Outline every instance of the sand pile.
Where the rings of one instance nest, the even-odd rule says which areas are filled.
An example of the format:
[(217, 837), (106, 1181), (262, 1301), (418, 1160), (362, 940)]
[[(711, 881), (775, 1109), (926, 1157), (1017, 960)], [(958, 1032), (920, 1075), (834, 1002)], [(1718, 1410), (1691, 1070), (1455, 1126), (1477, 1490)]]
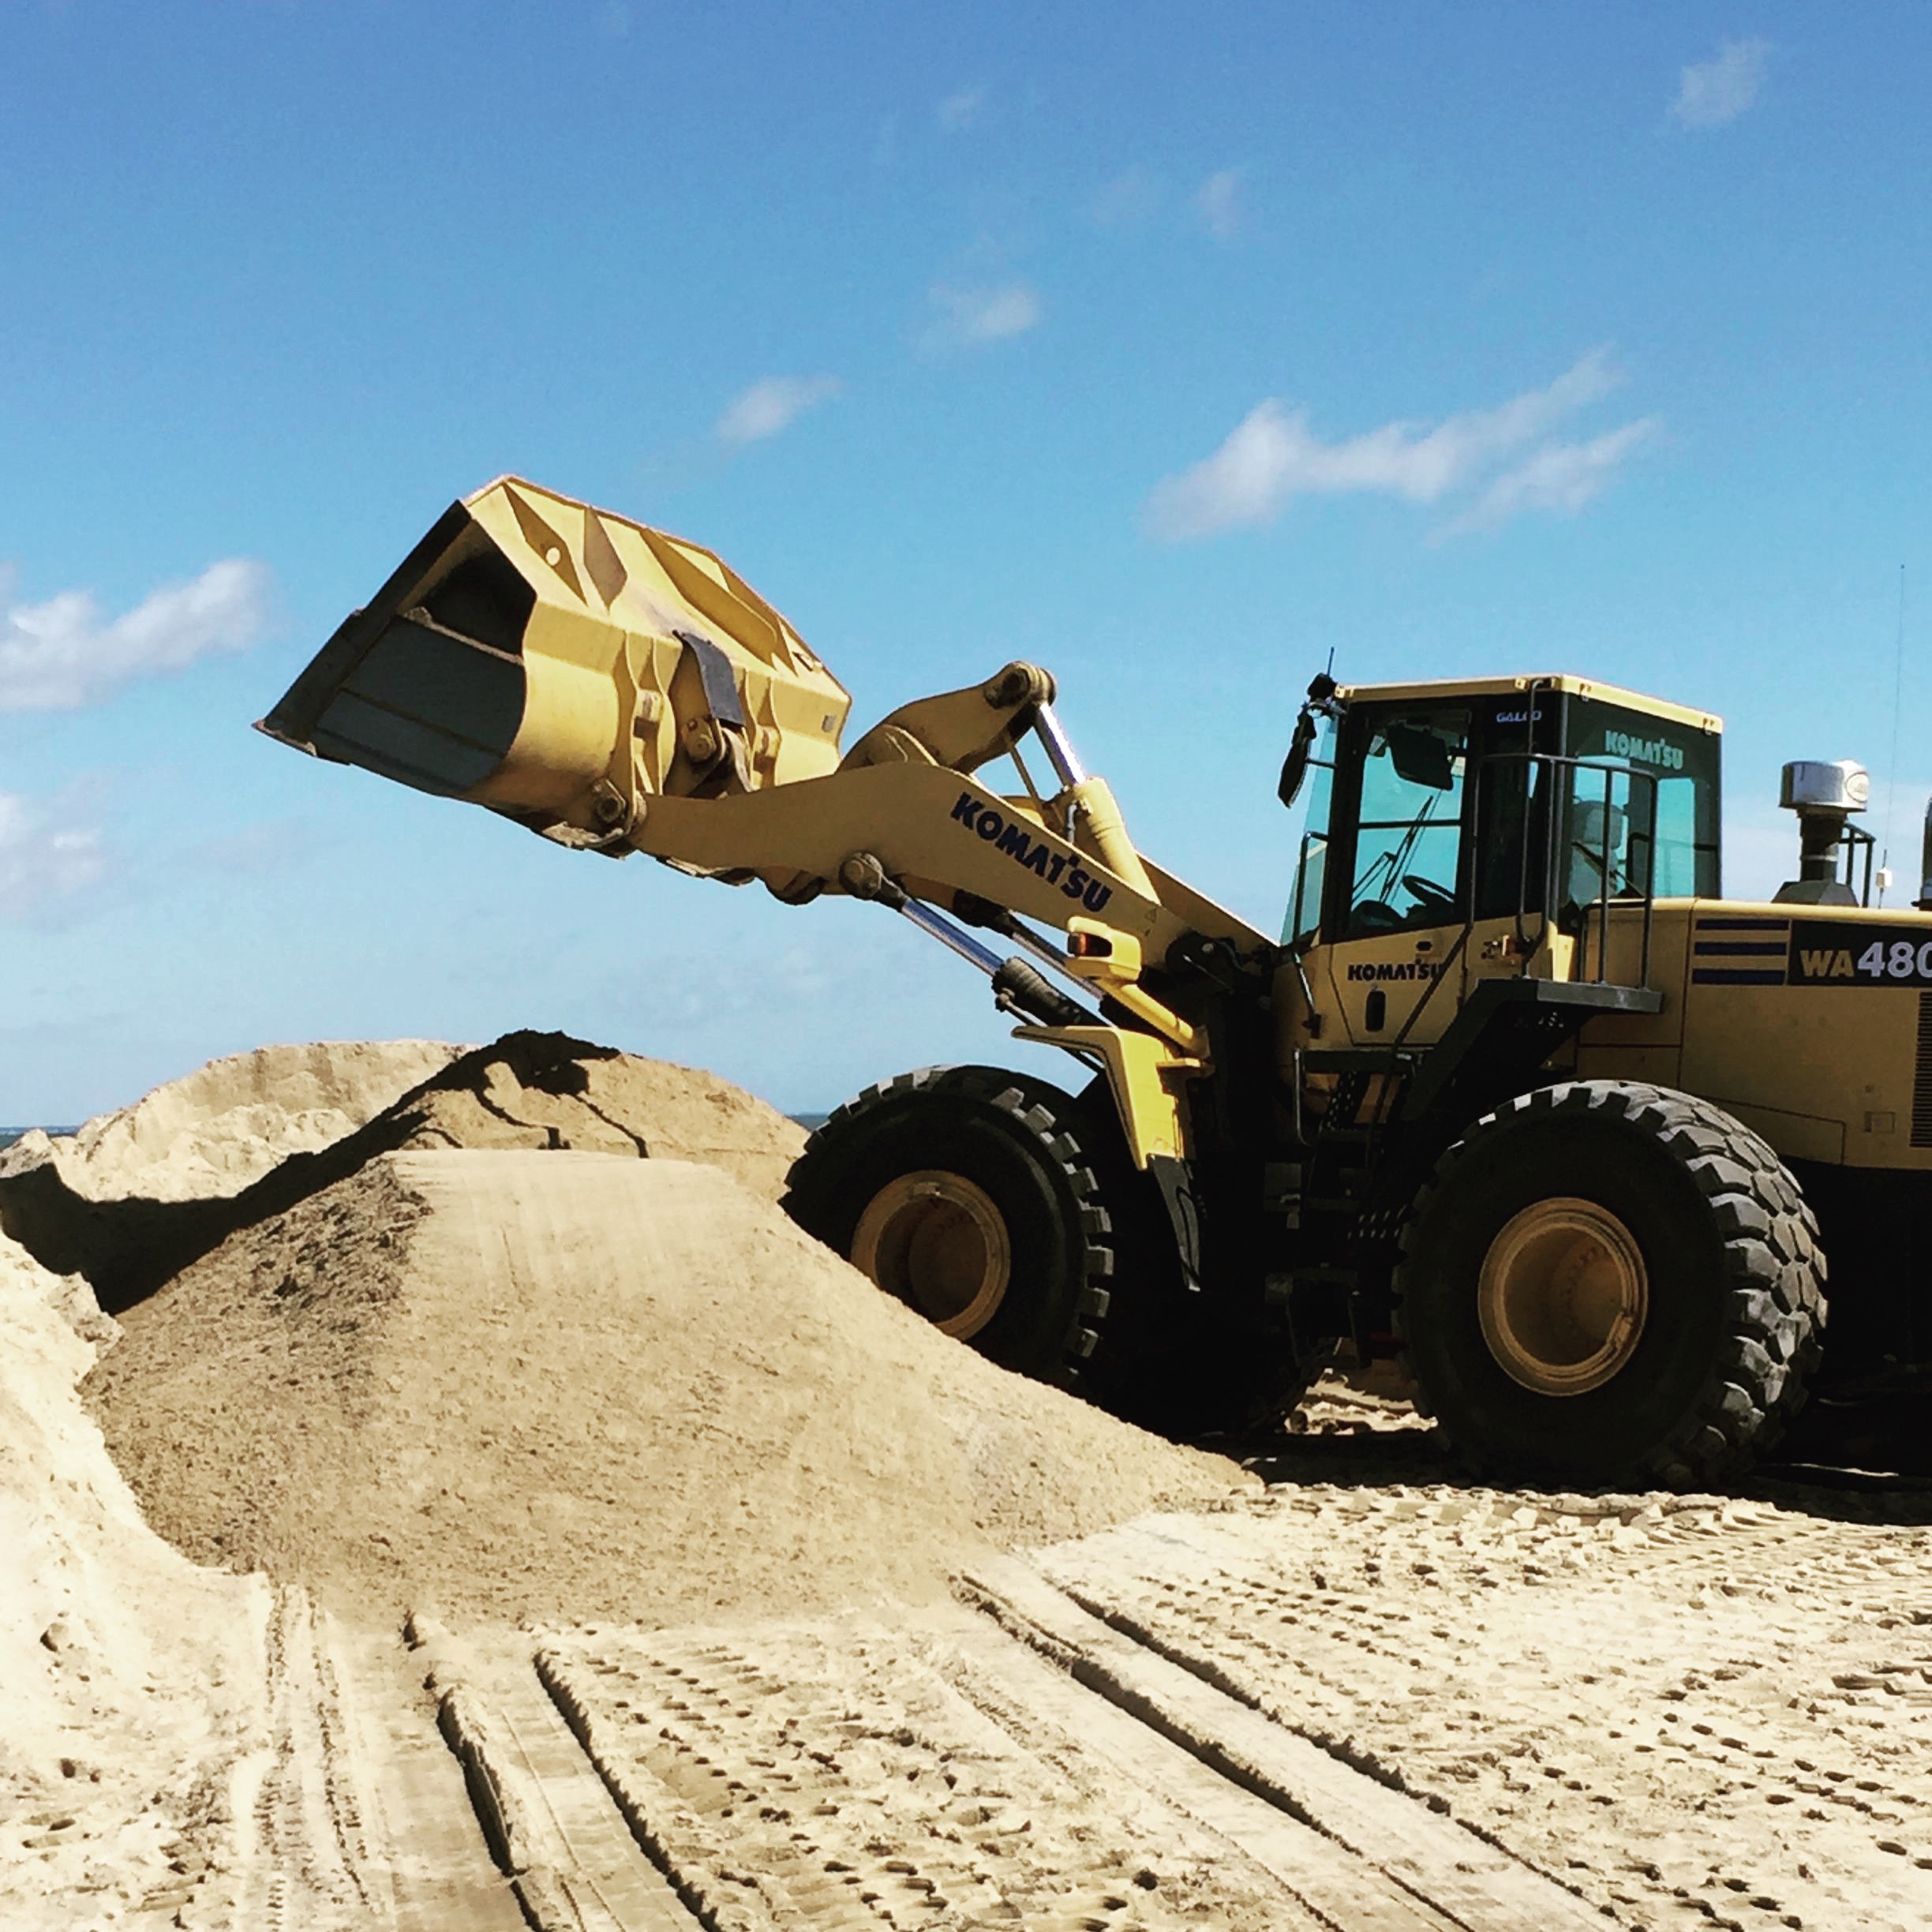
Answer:
[(1174, 1447), (994, 1367), (927, 1326), (717, 1168), (587, 1153), (467, 1151), (384, 1154), (266, 1223), (238, 1233), (126, 1316), (127, 1339), (90, 1377), (85, 1393), (152, 1523), (191, 1556), (309, 1584), (323, 1599), (353, 1605), (432, 1604), (450, 1612), (657, 1621), (719, 1611), (778, 1612), (889, 1594), (931, 1595), (950, 1569), (996, 1545), (1073, 1537), (1172, 1500), (1215, 1495), (1245, 1480), (1231, 1463)]
[[(517, 1032), (470, 1050), (418, 1042), (271, 1049), (213, 1064), (60, 1144), (31, 1135), (0, 1162), (0, 1228), (54, 1272), (84, 1274), (103, 1308), (118, 1314), (236, 1232), (283, 1213), (384, 1153), (421, 1147), (575, 1149), (703, 1161), (722, 1166), (754, 1191), (775, 1198), (805, 1136), (796, 1125), (754, 1097), (706, 1073), (630, 1055), (554, 1033)], [(362, 1123), (319, 1148), (267, 1155), (360, 1114)], [(246, 1171), (259, 1176), (231, 1193), (225, 1183)], [(425, 1064), (433, 1069), (398, 1091)]]
[(141, 1904), (164, 1911), (212, 1840), (223, 1838), (240, 1796), (234, 1782), (264, 1738), (265, 1668), (260, 1640), (269, 1596), (263, 1582), (197, 1570), (146, 1527), (74, 1389), (95, 1357), (94, 1340), (112, 1335), (81, 1282), (52, 1277), (15, 1245), (0, 1237), (0, 1878), (9, 1927), (91, 1924)]
[[(399, 1100), (385, 1118), (404, 1133), (396, 1140), (379, 1128), (365, 1145), (373, 1148), (574, 1150), (696, 1162), (720, 1167), (752, 1191), (775, 1201), (807, 1137), (803, 1129), (754, 1095), (708, 1073), (594, 1046), (563, 1035), (525, 1032), (466, 1054), (442, 1073)], [(369, 1157), (362, 1145), (344, 1151)]]
[(149, 1200), (175, 1201), (235, 1194), (293, 1153), (319, 1150), (360, 1128), (412, 1088), (445, 1069), (463, 1049), (437, 1042), (402, 1040), (271, 1046), (211, 1061), (192, 1073), (157, 1088), (130, 1106), (91, 1120), (71, 1136), (52, 1136), (36, 1129), (0, 1154), (0, 1181), (50, 1166), (71, 1193), (88, 1200)]

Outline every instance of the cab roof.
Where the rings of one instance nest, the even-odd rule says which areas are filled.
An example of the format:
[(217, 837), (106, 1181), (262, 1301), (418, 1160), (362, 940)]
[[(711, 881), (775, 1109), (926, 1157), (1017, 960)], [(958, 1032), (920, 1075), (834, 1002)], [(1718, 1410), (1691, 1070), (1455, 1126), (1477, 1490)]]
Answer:
[(1722, 720), (1717, 716), (1573, 674), (1556, 673), (1463, 680), (1449, 680), (1399, 683), (1339, 685), (1335, 695), (1343, 702), (1436, 701), (1457, 697), (1500, 697), (1528, 693), (1533, 690), (1554, 690), (1611, 704), (1716, 735), (1722, 732)]

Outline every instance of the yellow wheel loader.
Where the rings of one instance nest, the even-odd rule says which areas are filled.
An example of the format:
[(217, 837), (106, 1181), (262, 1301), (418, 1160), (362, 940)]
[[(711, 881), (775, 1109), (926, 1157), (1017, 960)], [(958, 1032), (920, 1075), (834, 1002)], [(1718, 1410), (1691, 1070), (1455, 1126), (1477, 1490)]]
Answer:
[[(1135, 846), (1105, 781), (1084, 771), (1058, 717), (1053, 679), (1028, 664), (897, 710), (841, 753), (848, 696), (781, 616), (710, 552), (513, 477), (453, 506), (367, 605), (349, 617), (262, 724), (284, 743), (496, 811), (567, 847), (766, 887), (788, 904), (844, 893), (904, 917), (986, 975), (1017, 1035), (1075, 1063), (1065, 1084), (987, 1067), (930, 1069), (874, 1088), (830, 1116), (793, 1169), (787, 1204), (795, 1218), (950, 1335), (1154, 1425), (1204, 1431), (1282, 1413), (1323, 1364), (1402, 1355), (1455, 1443), (1478, 1467), (1562, 1483), (1705, 1484), (1735, 1477), (1776, 1442), (1814, 1384), (1860, 1388), (1932, 1357), (1916, 1237), (1932, 1176), (1932, 914), (1868, 910), (1849, 886), (1863, 776), (1849, 766), (1788, 767), (1786, 799), (1802, 818), (1801, 875), (1769, 904), (1719, 897), (1719, 720), (1572, 676), (1354, 687), (1318, 677), (1301, 710), (1278, 788), (1307, 814), (1285, 932), (1279, 943), (1166, 872)], [(1827, 1256), (1836, 1305), (1824, 1350)]]

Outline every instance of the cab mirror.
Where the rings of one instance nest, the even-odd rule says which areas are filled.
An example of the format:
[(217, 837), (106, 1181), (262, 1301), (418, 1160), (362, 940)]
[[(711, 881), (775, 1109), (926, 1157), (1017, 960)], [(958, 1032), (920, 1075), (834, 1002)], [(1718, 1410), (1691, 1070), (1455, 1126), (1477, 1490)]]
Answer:
[(1291, 741), (1282, 764), (1278, 783), (1278, 796), (1283, 807), (1292, 807), (1304, 784), (1318, 729), (1312, 706), (1304, 706), (1298, 716)]
[(1336, 709), (1331, 702), (1340, 688), (1330, 674), (1326, 672), (1317, 674), (1309, 684), (1278, 781), (1278, 796), (1284, 807), (1292, 807), (1305, 782), (1312, 748), (1319, 731), (1318, 716), (1337, 716)]
[(1438, 791), (1450, 791), (1455, 781), (1450, 751), (1442, 738), (1425, 728), (1393, 723), (1386, 728), (1385, 739), (1395, 773), (1404, 782)]

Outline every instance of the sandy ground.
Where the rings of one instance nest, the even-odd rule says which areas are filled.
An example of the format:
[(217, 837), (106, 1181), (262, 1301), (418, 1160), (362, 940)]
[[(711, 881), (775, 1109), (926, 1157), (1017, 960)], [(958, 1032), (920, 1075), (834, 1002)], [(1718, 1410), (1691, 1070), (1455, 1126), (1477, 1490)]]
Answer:
[[(680, 1932), (893, 1926), (1577, 1932), (1585, 1925), (1922, 1928), (1932, 1922), (1932, 1492), (1909, 1483), (1825, 1491), (1765, 1478), (1747, 1496), (1552, 1496), (1462, 1483), (1392, 1384), (1321, 1383), (1286, 1433), (1230, 1463), (1153, 1441), (948, 1344), (792, 1230), (769, 1205), (793, 1129), (708, 1077), (531, 1035), (444, 1061), (399, 1095), (393, 1055), (317, 1061), (301, 1076), (353, 1126), (264, 1166), (224, 1135), (279, 1144), (247, 1067), (92, 1128), (92, 1157), (30, 1149), (20, 1184), (110, 1215), (222, 1211), (174, 1282), (129, 1310), (121, 1339), (88, 1291), (0, 1239), (0, 1924), (316, 1932)], [(119, 1466), (76, 1391), (83, 1376)]]
[(1672, 1496), (1567, 1498), (1398, 1484), (1371, 1488), (1299, 1487), (1213, 1517), (1161, 1518), (1047, 1553), (1043, 1568), (1088, 1608), (1157, 1649), (1188, 1657), (1241, 1700), (1450, 1810), (1627, 1924), (1666, 1924), (1686, 1906), (1724, 1925), (1925, 1926), (1932, 1915), (1932, 1534), (1873, 1509)]
[(542, 1932), (597, 1928), (788, 1927), (1342, 1928), (1344, 1932), (1579, 1932), (1585, 1925), (1921, 1928), (1932, 1919), (1932, 1674), (1925, 1526), (1898, 1499), (1574, 1498), (1383, 1481), (1286, 1485), (1203, 1511), (1161, 1513), (1020, 1559), (994, 1556), (966, 1567), (956, 1601), (665, 1627), (416, 1621), (410, 1638), (323, 1623), (334, 1698), (283, 1776), (298, 1792), (361, 1794), (355, 1833), (262, 1844), (289, 1926), (500, 1925), (506, 1885)]

